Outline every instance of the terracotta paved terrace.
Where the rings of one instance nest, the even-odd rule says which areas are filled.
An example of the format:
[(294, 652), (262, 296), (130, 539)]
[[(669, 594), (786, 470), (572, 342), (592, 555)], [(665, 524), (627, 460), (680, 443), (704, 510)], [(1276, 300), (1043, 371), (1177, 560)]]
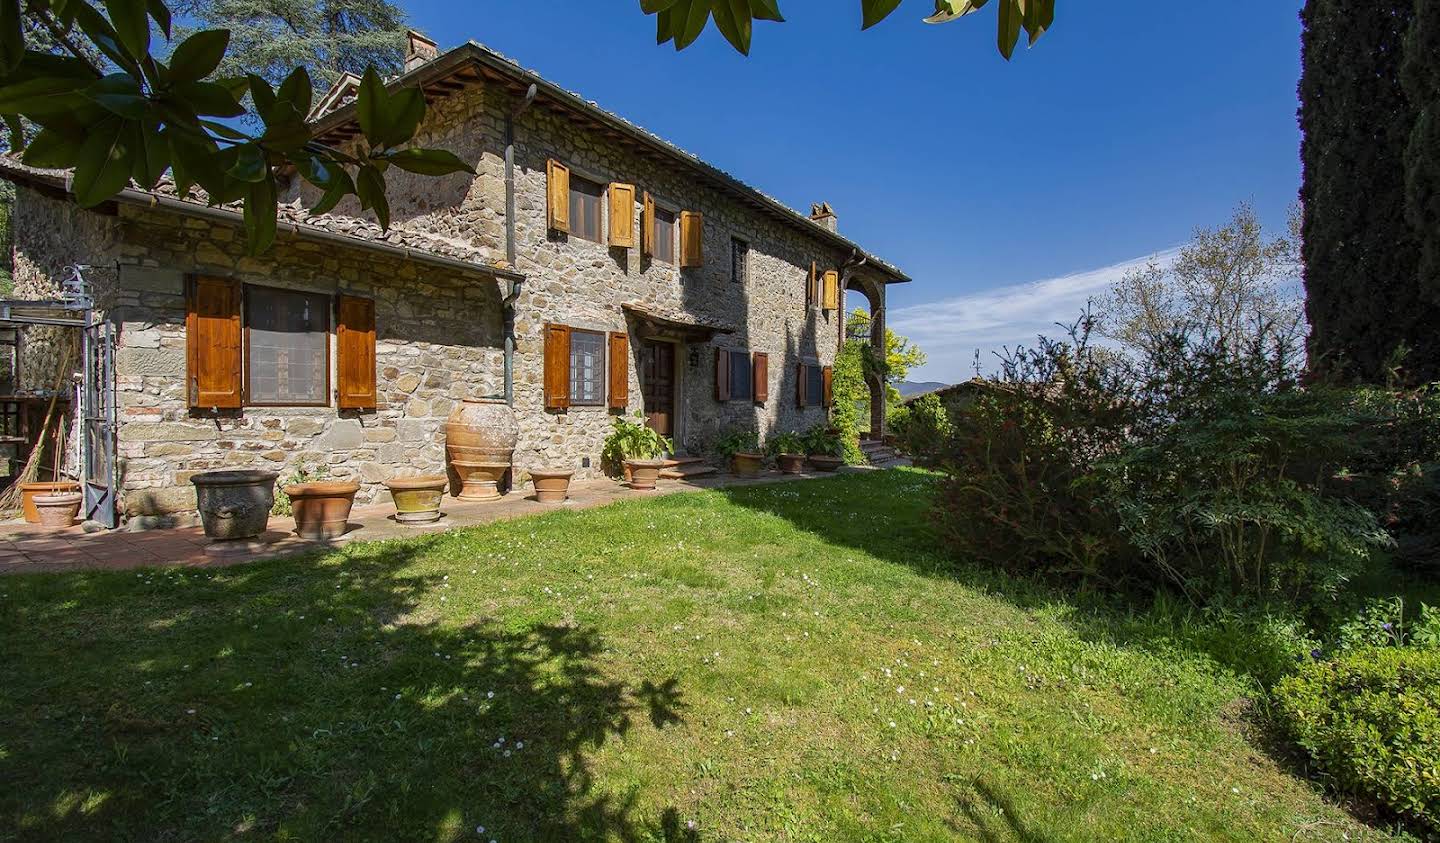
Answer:
[(205, 537), (200, 526), (132, 532), (121, 530), (86, 533), (78, 525), (64, 530), (49, 530), (27, 523), (0, 524), (0, 574), (132, 568), (151, 566), (216, 567), (299, 553), (354, 540), (370, 541), (422, 535), (564, 509), (583, 509), (628, 499), (731, 486), (755, 485), (809, 479), (825, 475), (813, 473), (790, 475), (767, 472), (749, 479), (723, 475), (685, 480), (662, 480), (656, 492), (637, 492), (613, 480), (575, 481), (570, 488), (570, 501), (558, 505), (538, 503), (530, 492), (512, 492), (499, 501), (487, 503), (461, 502), (447, 496), (442, 504), (442, 519), (429, 525), (406, 525), (395, 522), (393, 505), (387, 503), (353, 508), (348, 533), (337, 542), (325, 543), (303, 539), (295, 535), (293, 519), (271, 516), (268, 533), (250, 543), (215, 543)]

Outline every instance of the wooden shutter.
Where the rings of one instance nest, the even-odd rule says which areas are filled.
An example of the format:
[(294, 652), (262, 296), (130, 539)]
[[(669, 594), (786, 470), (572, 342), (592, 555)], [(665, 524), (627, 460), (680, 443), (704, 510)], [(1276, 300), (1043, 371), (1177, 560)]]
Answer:
[(798, 371), (796, 398), (798, 407), (803, 409), (806, 405), (807, 380), (807, 367), (805, 363), (801, 363), (797, 365), (797, 373)]
[(547, 324), (545, 328), (544, 341), (544, 371), (543, 376), (545, 409), (550, 410), (564, 410), (570, 406), (570, 329), (564, 325)]
[(552, 230), (569, 233), (570, 228), (570, 187), (569, 182), (570, 172), (568, 167), (553, 159), (547, 161), (547, 217), (548, 227)]
[(822, 370), (823, 405), (829, 408), (832, 404), (832, 383), (833, 367), (825, 366)]
[(629, 369), (629, 358), (628, 335), (612, 331), (609, 335), (608, 388), (608, 406), (613, 409), (625, 409), (628, 404)]
[(730, 400), (730, 374), (729, 370), (730, 358), (729, 350), (723, 349), (716, 349), (715, 388), (717, 401), (725, 402)]
[(703, 216), (701, 212), (693, 211), (681, 211), (680, 218), (681, 255), (680, 264), (682, 268), (698, 267), (703, 265)]
[(806, 294), (806, 302), (807, 306), (813, 306), (819, 303), (818, 286), (819, 273), (817, 262), (812, 261), (807, 281)]
[(839, 273), (832, 269), (823, 274), (823, 310), (837, 310), (839, 306)]
[(338, 384), (337, 404), (340, 409), (374, 409), (377, 405), (375, 301), (371, 299), (339, 294), (336, 300), (336, 336)]
[(612, 183), (609, 186), (609, 245), (619, 247), (630, 248), (635, 246), (635, 222), (634, 218), (635, 188), (632, 184)]
[(647, 191), (643, 193), (641, 220), (641, 252), (643, 257), (653, 257), (654, 253), (656, 237), (656, 228), (655, 205), (652, 196)]
[(768, 399), (768, 353), (753, 353), (752, 358), (752, 377), (753, 399), (756, 403), (765, 403)]
[(243, 365), (241, 313), (242, 285), (236, 280), (201, 276), (191, 277), (188, 287), (186, 329), (187, 378), (186, 387), (190, 407), (237, 409), (242, 406), (242, 369)]

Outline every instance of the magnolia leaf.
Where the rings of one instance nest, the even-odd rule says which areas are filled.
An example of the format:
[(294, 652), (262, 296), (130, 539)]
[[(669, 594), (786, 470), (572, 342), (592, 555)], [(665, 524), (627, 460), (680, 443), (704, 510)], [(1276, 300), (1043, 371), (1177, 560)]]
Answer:
[(256, 112), (264, 122), (269, 122), (269, 113), (276, 101), (276, 95), (266, 79), (252, 73), (246, 76), (252, 104)]
[(126, 73), (114, 73), (95, 81), (84, 90), (85, 95), (108, 111), (131, 120), (139, 120), (146, 112), (148, 103), (137, 81)]
[(84, 137), (68, 137), (59, 131), (51, 129), (42, 129), (26, 146), (22, 159), (23, 163), (34, 167), (60, 169), (73, 167), (78, 159)]
[(126, 122), (116, 116), (99, 123), (82, 145), (76, 158), (72, 188), (77, 204), (84, 208), (92, 207), (114, 196), (124, 188), (131, 175), (133, 151), (126, 142)]
[(383, 110), (388, 97), (378, 73), (373, 66), (368, 66), (363, 76), (357, 92), (356, 117), (362, 132), (372, 143), (377, 143), (376, 139), (383, 123)]
[(149, 55), (150, 35), (150, 22), (144, 0), (105, 0), (105, 6), (120, 44), (132, 59), (138, 61)]
[(146, 0), (146, 9), (164, 34), (167, 40), (171, 38), (172, 15), (162, 0)]
[(754, 19), (783, 23), (785, 19), (781, 14), (776, 0), (749, 0), (749, 5)]
[(669, 8), (674, 5), (677, 0), (640, 0), (640, 4), (642, 12), (647, 15), (657, 13)]
[(388, 230), (390, 212), (385, 190), (385, 182), (381, 171), (368, 163), (360, 168), (356, 181), (356, 191), (363, 209), (372, 209), (382, 228)]
[(1023, 12), (1020, 6), (1020, 0), (999, 0), (999, 23), (997, 37), (997, 45), (1002, 55), (1008, 60), (1012, 57), (1022, 26)]
[(386, 156), (387, 160), (398, 168), (414, 173), (430, 176), (441, 176), (457, 172), (474, 173), (474, 169), (453, 153), (446, 150), (413, 148), (393, 152)]
[(381, 112), (382, 125), (378, 131), (378, 145), (387, 148), (399, 146), (412, 139), (425, 113), (426, 107), (423, 93), (419, 88), (407, 87), (394, 92), (384, 103)]
[(305, 66), (301, 65), (295, 68), (280, 85), (276, 93), (277, 100), (290, 102), (303, 118), (310, 111), (313, 91), (311, 79)]
[(750, 49), (753, 25), (750, 9), (747, 0), (714, 0), (713, 15), (718, 29), (737, 51), (744, 55), (748, 56)]
[(862, 10), (862, 30), (870, 28), (890, 15), (898, 6), (901, 0), (861, 0)]
[(309, 210), (310, 215), (319, 215), (327, 213), (348, 195), (356, 193), (356, 185), (348, 172), (336, 166), (333, 170), (332, 179), (318, 203)]
[(198, 115), (221, 117), (236, 117), (245, 113), (245, 109), (227, 87), (213, 82), (200, 81), (181, 83), (174, 86), (173, 93)]
[(924, 19), (925, 23), (934, 24), (947, 23), (978, 11), (987, 4), (989, 0), (935, 0), (935, 11), (933, 15)]
[(66, 77), (44, 77), (8, 85), (0, 86), (0, 114), (22, 114), (28, 117), (67, 112), (86, 101), (78, 90), (86, 84), (86, 80)]
[(198, 81), (208, 76), (218, 68), (228, 48), (230, 37), (229, 30), (206, 30), (193, 34), (176, 47), (171, 57), (169, 69), (172, 79), (183, 81)]
[(681, 0), (689, 3), (683, 18), (677, 14), (682, 4), (678, 3), (675, 8), (676, 16), (672, 17), (672, 22), (678, 27), (675, 31), (675, 47), (677, 51), (682, 50), (696, 40), (703, 31), (710, 17), (710, 7), (709, 0)]
[(270, 179), (270, 173), (264, 150), (255, 143), (246, 143), (233, 147), (234, 162), (226, 171), (226, 175), (245, 182), (256, 182)]
[(245, 194), (244, 209), (244, 222), (249, 250), (252, 255), (258, 255), (268, 250), (274, 243), (277, 225), (277, 197), (274, 180), (268, 177), (250, 184)]
[(7, 75), (18, 68), (25, 56), (25, 43), (22, 26), (23, 16), (21, 8), (21, 0), (0, 0), (0, 67)]

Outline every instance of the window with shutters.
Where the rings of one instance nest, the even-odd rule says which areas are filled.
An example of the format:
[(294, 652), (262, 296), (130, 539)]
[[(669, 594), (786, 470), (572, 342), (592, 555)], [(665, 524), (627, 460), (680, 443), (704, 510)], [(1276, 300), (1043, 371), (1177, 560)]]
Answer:
[(729, 357), (729, 401), (752, 401), (754, 396), (753, 387), (753, 373), (751, 357), (749, 351), (739, 350), (731, 350), (727, 352)]
[(676, 249), (677, 215), (675, 211), (656, 206), (655, 211), (655, 222), (654, 229), (655, 233), (654, 252), (653, 256), (655, 260), (673, 264), (676, 260)]
[(244, 289), (246, 403), (252, 405), (326, 406), (329, 402), (329, 358), (330, 298), (322, 294), (248, 285)]
[(825, 397), (824, 374), (824, 367), (817, 364), (801, 364), (800, 405), (804, 407), (823, 406)]
[(606, 334), (572, 329), (570, 335), (569, 373), (570, 387), (570, 405), (595, 406), (604, 404), (607, 373), (605, 362)]
[(569, 180), (570, 202), (569, 234), (603, 244), (605, 239), (602, 227), (605, 187), (598, 183), (571, 173)]
[(747, 282), (750, 246), (747, 242), (738, 238), (732, 238), (732, 256), (731, 281), (742, 284)]

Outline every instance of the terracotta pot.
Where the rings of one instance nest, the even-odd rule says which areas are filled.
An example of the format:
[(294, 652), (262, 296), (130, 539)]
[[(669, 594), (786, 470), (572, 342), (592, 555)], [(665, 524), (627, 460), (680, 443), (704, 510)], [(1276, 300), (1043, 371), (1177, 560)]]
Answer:
[(808, 457), (810, 465), (820, 471), (827, 472), (831, 472), (836, 471), (844, 463), (843, 459), (833, 456), (816, 454)]
[(629, 482), (632, 489), (643, 491), (651, 491), (656, 489), (660, 471), (664, 466), (666, 461), (662, 459), (654, 459), (650, 460), (626, 460), (626, 466), (630, 473), (631, 478)]
[(797, 474), (803, 471), (806, 458), (804, 454), (791, 454), (783, 453), (777, 455), (777, 465), (782, 473), (791, 474)]
[(47, 481), (21, 483), (20, 488), (22, 495), (22, 508), (25, 521), (31, 523), (40, 523), (40, 517), (34, 502), (34, 496), (39, 495), (77, 492), (81, 489), (78, 481)]
[(444, 426), (446, 452), (452, 469), (460, 479), (461, 487), (455, 493), (460, 500), (499, 500), (498, 483), (511, 467), (513, 452), (518, 440), (518, 429), (513, 409), (500, 398), (476, 398), (463, 400), (451, 413)]
[(247, 539), (258, 536), (265, 531), (274, 499), (276, 472), (261, 470), (225, 470), (199, 473), (190, 478), (197, 491), (197, 506), (206, 537), (221, 541)]
[(531, 470), (530, 475), (533, 482), (537, 501), (541, 503), (553, 504), (562, 503), (568, 499), (568, 490), (574, 470), (554, 471), (541, 471)]
[(78, 491), (58, 494), (46, 494), (33, 496), (41, 526), (50, 528), (66, 528), (73, 525), (84, 497)]
[(393, 478), (384, 482), (392, 495), (396, 508), (396, 521), (402, 523), (428, 523), (436, 521), (441, 517), (440, 506), (449, 479), (440, 475), (415, 477)]
[(757, 453), (737, 452), (732, 457), (732, 472), (738, 476), (751, 477), (758, 475), (763, 464), (763, 454)]
[(311, 540), (327, 541), (344, 535), (355, 496), (359, 489), (359, 483), (351, 481), (330, 481), (294, 484), (285, 486), (284, 491), (291, 501), (296, 534)]

